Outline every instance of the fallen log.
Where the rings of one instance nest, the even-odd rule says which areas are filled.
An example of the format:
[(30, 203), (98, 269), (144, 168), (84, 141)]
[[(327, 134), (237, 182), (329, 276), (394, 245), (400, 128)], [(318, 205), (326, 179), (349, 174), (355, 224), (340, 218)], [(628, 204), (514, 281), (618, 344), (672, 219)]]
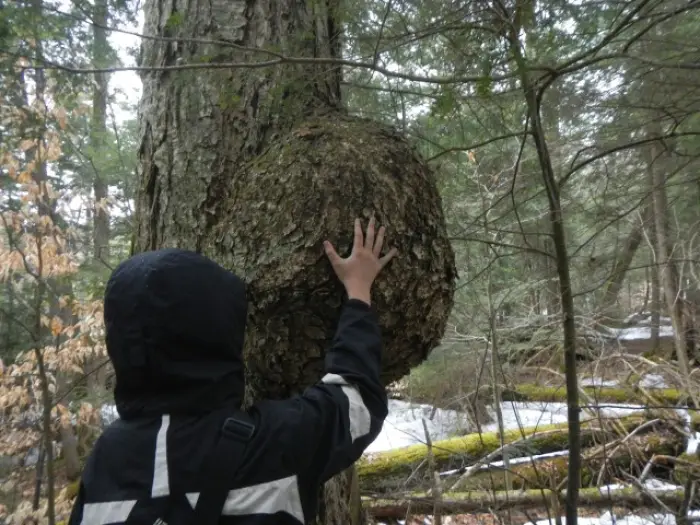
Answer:
[[(655, 455), (677, 456), (684, 451), (684, 435), (665, 426), (650, 433), (631, 436), (619, 447), (610, 440), (604, 445), (598, 445), (584, 450), (581, 474), (581, 486), (588, 486), (614, 479), (622, 472), (634, 475), (641, 473), (646, 463)], [(568, 456), (563, 456), (539, 458), (518, 463), (513, 458), (509, 470), (512, 489), (552, 488), (562, 482), (567, 476)], [(420, 490), (432, 486), (432, 477), (426, 469), (422, 469), (419, 476), (415, 473), (401, 477), (393, 475), (380, 479), (360, 473), (361, 488), (365, 492), (385, 493), (395, 491), (399, 488), (406, 490)], [(474, 473), (460, 486), (466, 490), (501, 490), (506, 488), (503, 466), (490, 466)], [(446, 481), (446, 486), (450, 486), (457, 477), (453, 477), (451, 481)], [(664, 425), (660, 420), (658, 427)]]
[[(657, 388), (643, 389), (631, 386), (624, 387), (586, 386), (581, 389), (597, 402), (640, 404), (648, 405), (650, 399), (658, 403), (659, 407), (678, 406), (694, 406), (688, 392), (672, 388)], [(503, 389), (501, 398), (505, 401), (559, 402), (566, 402), (566, 386), (545, 386), (534, 384), (522, 384), (511, 388)], [(585, 400), (581, 400), (581, 404), (585, 404)]]
[[(621, 472), (635, 476), (639, 475), (648, 461), (655, 455), (677, 456), (684, 451), (684, 435), (671, 430), (662, 430), (647, 434), (631, 437), (620, 447), (610, 444), (600, 445), (584, 450), (582, 456), (581, 487), (596, 485), (599, 480), (604, 483), (614, 480), (620, 476)], [(537, 461), (510, 465), (510, 480), (513, 489), (535, 489), (556, 487), (566, 479), (568, 467), (568, 456), (558, 456)], [(502, 490), (506, 488), (503, 468), (499, 467), (473, 474), (461, 487), (470, 490)], [(599, 475), (603, 468), (603, 476)]]
[[(439, 507), (444, 514), (453, 514), (502, 509), (518, 510), (544, 506), (551, 508), (554, 501), (563, 506), (566, 499), (566, 491), (557, 492), (546, 490), (507, 491), (479, 491), (448, 493), (444, 495)], [(404, 519), (410, 509), (410, 514), (432, 514), (435, 508), (435, 499), (425, 494), (415, 494), (410, 496), (394, 498), (389, 497), (377, 498), (363, 497), (363, 509), (376, 519)], [(635, 488), (627, 488), (610, 492), (603, 492), (597, 487), (581, 489), (579, 495), (579, 506), (597, 509), (615, 506), (633, 508), (646, 507), (655, 507), (659, 504), (648, 495)], [(675, 510), (681, 506), (684, 498), (684, 491), (680, 489), (653, 493), (654, 497)]]
[[(399, 449), (366, 455), (356, 464), (363, 489), (395, 488), (397, 484), (406, 480), (427, 458), (428, 450), (426, 445), (419, 444)], [(436, 467), (441, 470), (459, 469), (473, 464), (501, 447), (501, 440), (498, 432), (479, 433), (434, 442), (432, 446)], [(514, 446), (517, 451), (509, 450), (509, 457), (533, 455), (565, 450), (568, 445), (568, 425), (563, 423), (505, 431), (504, 444)], [(644, 423), (652, 419), (651, 415), (632, 415), (621, 418), (590, 420), (581, 423), (582, 446), (587, 447), (619, 437), (615, 429), (630, 432)]]

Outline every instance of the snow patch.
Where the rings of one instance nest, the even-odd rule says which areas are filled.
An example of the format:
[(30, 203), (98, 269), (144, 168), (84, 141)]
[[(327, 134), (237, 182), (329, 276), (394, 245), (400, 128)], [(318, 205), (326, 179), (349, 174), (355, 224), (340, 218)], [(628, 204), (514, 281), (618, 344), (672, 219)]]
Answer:
[(468, 421), (465, 414), (452, 410), (434, 409), (431, 405), (417, 404), (391, 399), (389, 403), (389, 414), (379, 435), (371, 445), (366, 449), (365, 453), (380, 452), (417, 444), (425, 444), (425, 433), (422, 420), (425, 419), (431, 440), (445, 439), (455, 434), (460, 429), (468, 428)]
[(615, 387), (619, 385), (619, 382), (616, 380), (606, 380), (601, 378), (591, 377), (587, 377), (583, 378), (579, 378), (579, 382), (581, 386), (604, 387)]
[(639, 386), (643, 388), (667, 388), (668, 386), (664, 379), (662, 375), (656, 374), (647, 374), (639, 381)]
[[(633, 326), (635, 327), (619, 328), (610, 328), (609, 330), (620, 340), (632, 340), (651, 339), (651, 327), (639, 326)], [(659, 337), (673, 337), (674, 334), (673, 327), (668, 325), (659, 326)]]
[[(577, 522), (581, 525), (676, 525), (676, 521), (675, 516), (668, 514), (652, 514), (645, 516), (630, 515), (618, 517), (612, 514), (608, 511), (597, 518), (593, 517), (589, 518), (578, 517)], [(700, 511), (693, 511), (689, 513), (688, 518), (693, 522), (700, 520)], [(555, 525), (555, 520), (546, 519), (535, 522), (535, 525)], [(561, 517), (561, 524), (566, 525), (566, 517)]]

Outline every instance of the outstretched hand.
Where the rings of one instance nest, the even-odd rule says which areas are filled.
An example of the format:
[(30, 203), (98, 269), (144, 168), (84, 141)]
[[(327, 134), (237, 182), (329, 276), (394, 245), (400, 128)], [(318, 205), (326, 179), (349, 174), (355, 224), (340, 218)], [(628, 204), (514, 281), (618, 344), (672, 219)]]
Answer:
[(360, 219), (355, 219), (353, 248), (349, 257), (345, 258), (340, 257), (333, 246), (328, 240), (324, 242), (325, 251), (336, 274), (345, 287), (349, 298), (355, 298), (370, 303), (371, 287), (378, 274), (391, 260), (397, 253), (397, 249), (393, 248), (385, 255), (381, 256), (385, 233), (385, 227), (380, 227), (375, 239), (375, 218), (370, 218), (365, 237), (362, 231)]

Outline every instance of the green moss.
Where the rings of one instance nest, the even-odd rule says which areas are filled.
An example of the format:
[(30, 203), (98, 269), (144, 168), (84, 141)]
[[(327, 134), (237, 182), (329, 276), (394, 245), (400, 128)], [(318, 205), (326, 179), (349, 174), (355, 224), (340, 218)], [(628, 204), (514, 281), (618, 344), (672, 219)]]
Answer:
[[(422, 460), (427, 457), (428, 450), (426, 445), (419, 444), (403, 448), (375, 454), (362, 458), (357, 464), (358, 472), (362, 481), (365, 486), (389, 482), (396, 477), (408, 476)], [(498, 432), (479, 433), (434, 442), (433, 452), (438, 468), (457, 468), (463, 465), (472, 464), (500, 447), (501, 441)], [(561, 423), (506, 431), (504, 438), (504, 443), (512, 443), (527, 437), (532, 438), (522, 444), (523, 450), (519, 455), (530, 453), (547, 453), (566, 449), (568, 445), (568, 424)], [(596, 420), (582, 422), (582, 445), (587, 446), (594, 444), (601, 434), (599, 430), (600, 422)], [(616, 422), (629, 431), (647, 420), (641, 414), (621, 418)]]
[[(645, 393), (649, 395), (661, 405), (675, 405), (689, 402), (688, 395), (677, 389), (668, 388), (660, 389), (647, 389), (643, 392), (635, 387), (625, 388), (588, 386), (583, 389), (589, 396), (599, 402), (634, 403), (647, 400)], [(532, 384), (523, 384), (503, 392), (503, 400), (520, 401), (558, 402), (566, 402), (566, 390), (564, 386), (557, 387)]]
[[(558, 492), (547, 489), (527, 489), (522, 491), (486, 491), (480, 490), (470, 491), (450, 492), (443, 494), (443, 501), (447, 503), (447, 508), (451, 510), (458, 509), (463, 512), (480, 509), (498, 507), (498, 508), (519, 506), (530, 507), (547, 503), (551, 504), (556, 497), (562, 504), (566, 499), (566, 491)], [(633, 487), (616, 490), (612, 495), (600, 491), (599, 487), (580, 488), (579, 495), (579, 505), (584, 506), (606, 506), (612, 503), (635, 505), (643, 505), (647, 503), (653, 503), (650, 498)], [(370, 497), (363, 498), (364, 507), (372, 514), (383, 516), (396, 515), (396, 511), (386, 510), (409, 505), (413, 513), (424, 513), (432, 512), (434, 503), (433, 498), (425, 493), (418, 492), (410, 494), (410, 504), (408, 500), (386, 499), (378, 499)], [(666, 503), (677, 504), (683, 500), (683, 490), (675, 490), (654, 495)]]
[(700, 432), (700, 413), (696, 412), (697, 411), (692, 411), (691, 414), (691, 419), (690, 424), (691, 430), (696, 432)]
[[(510, 468), (512, 489), (541, 489), (559, 485), (567, 477), (568, 463), (568, 457), (557, 457), (528, 464), (515, 465)], [(642, 465), (655, 455), (674, 455), (678, 453), (682, 445), (682, 439), (677, 435), (661, 435), (651, 434), (644, 436), (634, 457), (645, 456)], [(476, 490), (481, 489), (502, 490), (506, 488), (503, 471), (478, 473), (469, 478), (462, 488)], [(602, 457), (584, 461), (581, 470), (581, 486), (595, 485), (602, 465)], [(608, 459), (607, 467), (617, 467), (628, 471), (632, 457), (629, 449), (618, 450), (614, 457)]]
[(66, 488), (66, 498), (70, 500), (74, 499), (77, 495), (79, 490), (80, 484), (80, 480), (76, 480), (68, 484)]
[(683, 486), (688, 480), (691, 474), (692, 474), (695, 479), (700, 475), (700, 458), (695, 454), (690, 454), (684, 453), (678, 456), (679, 461), (675, 464), (672, 477), (673, 481)]

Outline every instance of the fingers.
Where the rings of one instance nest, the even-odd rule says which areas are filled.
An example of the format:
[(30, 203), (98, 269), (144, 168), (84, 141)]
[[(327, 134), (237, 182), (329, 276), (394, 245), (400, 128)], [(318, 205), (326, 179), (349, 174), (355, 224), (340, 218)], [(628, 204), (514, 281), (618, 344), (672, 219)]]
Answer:
[(327, 256), (332, 265), (336, 265), (337, 263), (341, 261), (341, 257), (337, 253), (333, 246), (329, 241), (324, 241), (324, 249)]
[(374, 243), (375, 237), (375, 218), (371, 217), (368, 225), (367, 230), (365, 242), (365, 247), (371, 249), (372, 251)]
[(354, 230), (354, 236), (353, 251), (362, 248), (364, 243), (363, 236), (360, 219), (355, 219)]
[(392, 248), (388, 253), (381, 258), (379, 260), (381, 268), (385, 266), (396, 256), (398, 252), (397, 248)]
[(385, 228), (383, 225), (379, 230), (373, 249), (373, 253), (376, 258), (380, 256), (384, 241), (385, 233)]

